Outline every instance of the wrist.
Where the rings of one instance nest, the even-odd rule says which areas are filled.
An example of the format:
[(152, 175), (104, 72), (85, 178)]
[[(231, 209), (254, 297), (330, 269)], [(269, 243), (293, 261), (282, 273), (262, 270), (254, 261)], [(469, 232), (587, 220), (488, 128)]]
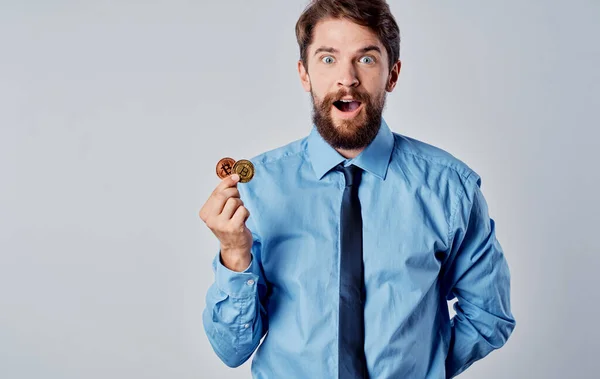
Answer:
[(238, 272), (242, 272), (246, 270), (250, 265), (252, 258), (251, 254), (249, 249), (221, 249), (220, 259), (222, 264), (227, 268), (232, 271)]

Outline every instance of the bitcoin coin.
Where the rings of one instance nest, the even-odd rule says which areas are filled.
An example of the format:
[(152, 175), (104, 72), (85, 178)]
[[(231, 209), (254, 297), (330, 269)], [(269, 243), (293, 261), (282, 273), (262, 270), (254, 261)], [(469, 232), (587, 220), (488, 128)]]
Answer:
[(237, 173), (240, 177), (240, 183), (246, 183), (250, 181), (254, 175), (255, 169), (252, 163), (248, 160), (243, 159), (238, 161), (233, 165), (233, 169), (232, 173)]
[(217, 163), (216, 170), (217, 176), (221, 179), (223, 179), (233, 174), (233, 167), (236, 162), (233, 158), (225, 157), (227, 158), (223, 158)]

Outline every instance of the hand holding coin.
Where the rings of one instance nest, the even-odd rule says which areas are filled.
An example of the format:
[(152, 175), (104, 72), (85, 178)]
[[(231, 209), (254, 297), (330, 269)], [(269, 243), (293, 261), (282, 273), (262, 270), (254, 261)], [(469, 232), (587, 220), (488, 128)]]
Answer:
[(233, 271), (241, 272), (249, 266), (251, 261), (251, 255), (250, 251), (253, 241), (251, 231), (246, 227), (245, 223), (251, 213), (244, 206), (237, 188), (237, 184), (241, 178), (239, 174), (233, 174), (224, 178), (215, 189), (201, 209), (199, 215), (216, 237), (219, 239), (221, 247), (221, 261), (224, 266)]
[(217, 164), (216, 169), (217, 176), (222, 179), (233, 174), (238, 174), (240, 178), (240, 183), (247, 183), (253, 178), (255, 170), (254, 166), (251, 161), (242, 159), (236, 162), (233, 158), (226, 157), (221, 159)]

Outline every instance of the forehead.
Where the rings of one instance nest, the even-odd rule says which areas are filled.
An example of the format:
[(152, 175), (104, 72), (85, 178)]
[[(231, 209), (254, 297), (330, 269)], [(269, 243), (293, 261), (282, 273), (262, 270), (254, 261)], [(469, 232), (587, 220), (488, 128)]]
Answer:
[(341, 51), (353, 51), (361, 48), (367, 45), (374, 45), (378, 46), (383, 50), (383, 46), (374, 32), (366, 26), (359, 25), (347, 19), (333, 19), (329, 18), (320, 21), (316, 24), (313, 30), (312, 42), (309, 47), (309, 51), (313, 51), (319, 47), (324, 46), (335, 48)]

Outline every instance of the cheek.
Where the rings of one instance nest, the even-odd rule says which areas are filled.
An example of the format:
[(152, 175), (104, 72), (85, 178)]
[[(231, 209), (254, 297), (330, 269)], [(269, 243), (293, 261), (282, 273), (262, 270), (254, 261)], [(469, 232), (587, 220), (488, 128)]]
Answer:
[(322, 91), (329, 89), (333, 85), (334, 85), (336, 81), (334, 72), (331, 69), (327, 70), (313, 69), (310, 73), (310, 80), (312, 85)]
[(323, 86), (323, 83), (318, 81), (313, 80), (311, 83), (311, 90), (313, 95), (319, 103), (322, 102), (325, 97), (330, 93), (328, 88), (325, 86)]
[(310, 81), (312, 90), (321, 100), (327, 93), (327, 89), (328, 90), (326, 83), (320, 78), (316, 76), (312, 76)]
[(387, 82), (387, 75), (379, 74), (377, 75), (367, 76), (363, 82), (364, 86), (370, 94), (380, 93), (381, 91), (385, 90)]

